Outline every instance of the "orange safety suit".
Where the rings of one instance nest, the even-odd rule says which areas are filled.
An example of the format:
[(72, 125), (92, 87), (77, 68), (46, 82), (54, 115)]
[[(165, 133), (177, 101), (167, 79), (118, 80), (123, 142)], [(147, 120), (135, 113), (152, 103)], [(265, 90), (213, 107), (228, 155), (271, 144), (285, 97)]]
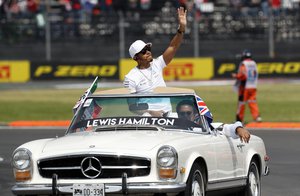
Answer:
[(240, 63), (239, 67), (238, 72), (235, 77), (237, 80), (239, 84), (238, 89), (238, 106), (236, 114), (236, 120), (243, 122), (244, 118), (245, 109), (245, 105), (248, 103), (253, 120), (258, 121), (260, 121), (260, 116), (257, 102), (256, 98), (257, 90), (258, 74), (256, 62), (254, 61), (250, 58), (246, 58)]

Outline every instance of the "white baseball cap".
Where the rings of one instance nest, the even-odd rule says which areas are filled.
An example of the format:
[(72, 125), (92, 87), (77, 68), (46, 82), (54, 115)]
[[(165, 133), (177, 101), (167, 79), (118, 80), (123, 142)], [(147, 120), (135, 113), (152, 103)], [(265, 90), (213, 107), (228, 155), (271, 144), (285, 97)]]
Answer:
[(151, 47), (152, 45), (152, 43), (148, 43), (146, 44), (144, 41), (140, 40), (135, 40), (137, 41), (133, 42), (129, 48), (129, 53), (132, 59), (133, 58), (134, 58), (135, 55), (141, 51), (144, 47), (148, 45), (149, 46)]

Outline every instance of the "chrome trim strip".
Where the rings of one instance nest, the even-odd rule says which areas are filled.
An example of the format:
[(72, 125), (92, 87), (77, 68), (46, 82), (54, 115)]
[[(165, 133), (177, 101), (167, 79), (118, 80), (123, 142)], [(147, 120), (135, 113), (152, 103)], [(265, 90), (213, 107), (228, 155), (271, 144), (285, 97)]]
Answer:
[(247, 177), (240, 177), (238, 178), (222, 180), (218, 180), (210, 182), (208, 182), (207, 186), (207, 190), (209, 191), (213, 191), (223, 189), (239, 187), (246, 186), (247, 181)]
[[(102, 166), (102, 169), (145, 169), (150, 168), (150, 166)], [(80, 166), (76, 166), (74, 167), (47, 167), (43, 168), (42, 166), (41, 170), (70, 170), (81, 169), (81, 167)]]
[(44, 167), (46, 168), (42, 167), (39, 169), (43, 170), (70, 170), (81, 169), (81, 167), (79, 166), (76, 166), (72, 167)]
[[(182, 191), (186, 189), (186, 184), (184, 183), (150, 183), (136, 184), (128, 183), (127, 186), (128, 193), (177, 193)], [(47, 184), (39, 185), (35, 184), (29, 185), (22, 184), (17, 184), (12, 187), (12, 192), (17, 195), (30, 194), (50, 194), (52, 193), (52, 189), (51, 184)], [(105, 193), (122, 193), (122, 184), (105, 184)], [(58, 189), (62, 194), (71, 193), (73, 192), (73, 186), (72, 184), (68, 184), (62, 185), (58, 184)]]
[(102, 166), (102, 169), (145, 169), (150, 168), (150, 166)]

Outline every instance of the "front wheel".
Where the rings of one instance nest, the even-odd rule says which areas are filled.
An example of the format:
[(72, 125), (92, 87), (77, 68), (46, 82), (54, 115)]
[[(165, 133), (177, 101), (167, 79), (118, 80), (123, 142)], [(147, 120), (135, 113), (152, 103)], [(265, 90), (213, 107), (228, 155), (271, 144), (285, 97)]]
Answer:
[(248, 173), (248, 177), (246, 186), (241, 196), (260, 196), (261, 194), (261, 180), (258, 168), (256, 162), (252, 161), (251, 161)]
[(184, 196), (205, 196), (206, 194), (206, 176), (204, 168), (202, 167), (197, 163), (195, 163), (192, 167), (192, 169), (191, 169), (187, 183), (186, 189), (184, 193)]

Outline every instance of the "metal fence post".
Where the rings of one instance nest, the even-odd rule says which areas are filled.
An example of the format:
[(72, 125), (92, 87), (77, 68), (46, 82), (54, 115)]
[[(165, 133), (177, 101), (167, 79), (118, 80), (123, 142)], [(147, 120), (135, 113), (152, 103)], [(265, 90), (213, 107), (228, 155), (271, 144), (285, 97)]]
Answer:
[(269, 56), (270, 58), (274, 58), (275, 57), (274, 38), (274, 19), (273, 12), (272, 8), (269, 8)]
[(124, 19), (123, 12), (121, 11), (117, 12), (119, 13), (119, 49), (120, 59), (125, 57), (125, 31), (124, 26), (125, 28)]
[(194, 10), (194, 17), (193, 24), (194, 44), (194, 57), (199, 57), (199, 37), (198, 26), (199, 18), (197, 16), (197, 12), (195, 8)]
[(46, 21), (45, 30), (45, 46), (46, 56), (46, 60), (49, 61), (51, 60), (51, 29), (50, 22), (49, 18), (50, 8), (49, 0), (47, 0), (45, 1), (46, 5), (45, 20)]

